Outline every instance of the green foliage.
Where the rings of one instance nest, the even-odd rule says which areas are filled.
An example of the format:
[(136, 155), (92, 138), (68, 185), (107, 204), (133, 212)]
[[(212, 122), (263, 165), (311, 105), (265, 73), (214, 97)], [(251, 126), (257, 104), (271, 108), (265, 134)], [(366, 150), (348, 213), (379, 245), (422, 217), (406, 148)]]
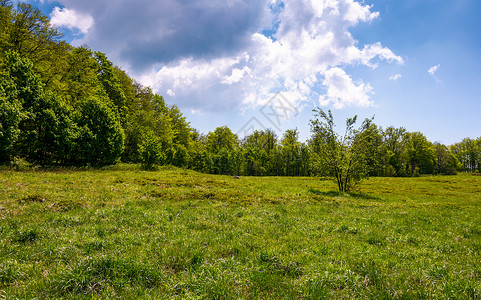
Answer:
[(103, 166), (113, 164), (119, 160), (123, 150), (124, 133), (117, 115), (116, 111), (110, 108), (108, 104), (96, 98), (92, 98), (82, 103), (79, 114), (76, 117), (76, 122), (79, 128), (79, 134), (76, 149), (76, 164), (83, 165)]
[(436, 157), (436, 174), (452, 175), (456, 174), (456, 171), (460, 168), (460, 164), (455, 155), (449, 151), (448, 147), (439, 143), (434, 143), (434, 149)]
[(114, 70), (112, 62), (109, 61), (104, 53), (99, 52), (95, 52), (95, 57), (97, 61), (98, 67), (97, 71), (99, 80), (103, 87), (105, 92), (116, 108), (119, 116), (121, 120), (125, 120), (127, 112), (126, 108), (126, 104), (127, 100), (123, 91), (119, 80)]
[(206, 137), (206, 148), (210, 153), (217, 154), (224, 149), (228, 152), (233, 150), (237, 143), (237, 136), (226, 126), (216, 128), (214, 132), (209, 132)]
[(83, 47), (77, 47), (79, 48), (74, 48), (67, 52), (65, 59), (66, 66), (62, 66), (58, 72), (62, 75), (57, 84), (48, 88), (58, 95), (65, 99), (72, 107), (79, 107), (80, 103), (93, 96), (105, 95), (105, 93), (97, 75), (98, 69), (98, 65), (91, 50)]
[(463, 139), (462, 141), (451, 146), (451, 150), (461, 165), (461, 170), (469, 172), (481, 171), (481, 137), (476, 140), (468, 138)]
[(233, 169), (233, 165), (231, 159), (231, 152), (227, 149), (229, 148), (221, 148), (221, 149), (216, 155), (215, 153), (213, 159), (214, 169), (214, 173), (217, 174), (223, 174), (225, 175), (232, 174)]
[(358, 182), (362, 179), (367, 178), (369, 174), (369, 169), (366, 160), (368, 156), (370, 137), (374, 133), (370, 129), (372, 126), (372, 120), (366, 119), (358, 130), (354, 128), (358, 116), (346, 119), (346, 130), (343, 136), (338, 135), (334, 128), (334, 119), (330, 110), (327, 115), (322, 109), (316, 109), (316, 119), (311, 120), (311, 130), (313, 134), (313, 142), (315, 149), (319, 152), (318, 161), (319, 174), (335, 177), (340, 192), (349, 192), (354, 186)]
[(16, 91), (10, 78), (2, 74), (0, 77), (0, 164), (8, 164), (12, 159), (15, 153), (14, 146), (20, 133), (19, 126), (22, 116), (22, 107), (16, 96)]
[(388, 127), (384, 133), (384, 146), (386, 150), (386, 156), (388, 170), (386, 170), (386, 175), (391, 176), (405, 176), (409, 173), (407, 172), (408, 166), (408, 159), (407, 155), (408, 141), (407, 131), (403, 128)]
[(13, 155), (12, 151), (13, 147), (18, 148), (17, 153), (31, 162), (42, 165), (64, 164), (68, 161), (76, 134), (74, 125), (71, 119), (68, 107), (60, 100), (51, 94), (45, 94), (40, 79), (33, 70), (33, 66), (29, 59), (19, 57), (19, 53), (9, 52), (6, 57), (5, 67), (10, 83), (2, 85), (7, 92), (10, 105), (4, 102), (5, 112), (6, 116), (5, 121), (10, 122), (11, 128), (7, 127), (5, 146), (10, 152), (3, 161), (8, 161)]
[(48, 94), (35, 103), (35, 105), (30, 112), (27, 119), (21, 124), (25, 134), (25, 129), (28, 128), (28, 134), (23, 135), (21, 140), (24, 157), (30, 162), (44, 166), (53, 165), (68, 165), (71, 160), (75, 146), (78, 132), (78, 128), (72, 119), (72, 113), (65, 103), (51, 94)]
[(186, 148), (183, 144), (175, 144), (173, 151), (174, 149), (172, 164), (175, 166), (183, 168), (187, 166), (189, 164), (190, 158), (189, 154)]
[(422, 133), (418, 132), (413, 132), (408, 135), (410, 142), (408, 150), (408, 159), (411, 166), (411, 175), (426, 174), (433, 174), (435, 166), (435, 157), (434, 146), (426, 138)]
[(146, 170), (153, 170), (157, 164), (158, 165), (162, 164), (165, 160), (165, 156), (162, 151), (162, 147), (160, 139), (155, 135), (151, 132), (149, 132), (143, 136), (142, 141), (139, 147), (140, 156), (141, 160), (142, 168)]

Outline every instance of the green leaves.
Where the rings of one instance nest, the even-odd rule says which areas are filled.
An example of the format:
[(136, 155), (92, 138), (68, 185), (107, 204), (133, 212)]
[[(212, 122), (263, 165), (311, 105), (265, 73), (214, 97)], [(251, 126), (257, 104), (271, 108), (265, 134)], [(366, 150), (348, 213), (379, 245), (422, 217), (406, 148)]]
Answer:
[(80, 114), (77, 117), (77, 123), (80, 129), (79, 136), (77, 142), (77, 154), (75, 160), (79, 165), (88, 165), (101, 166), (113, 164), (119, 160), (123, 150), (124, 133), (117, 115), (107, 104), (96, 98), (92, 98), (81, 104)]
[(353, 189), (356, 183), (362, 179), (368, 177), (369, 174), (366, 160), (369, 156), (368, 148), (370, 137), (372, 132), (368, 130), (371, 120), (365, 120), (359, 129), (355, 129), (354, 126), (357, 120), (357, 116), (346, 119), (346, 130), (342, 138), (334, 129), (334, 119), (330, 110), (327, 114), (320, 108), (315, 110), (317, 119), (311, 120), (311, 129), (313, 136), (311, 143), (318, 153), (315, 166), (318, 168), (318, 174), (334, 177), (338, 185), (339, 192), (347, 192)]
[(0, 82), (0, 164), (4, 164), (10, 162), (14, 154), (14, 145), (17, 140), (20, 133), (19, 126), (20, 121), (22, 116), (21, 107), (20, 103), (15, 99), (8, 99), (2, 91), (2, 86)]

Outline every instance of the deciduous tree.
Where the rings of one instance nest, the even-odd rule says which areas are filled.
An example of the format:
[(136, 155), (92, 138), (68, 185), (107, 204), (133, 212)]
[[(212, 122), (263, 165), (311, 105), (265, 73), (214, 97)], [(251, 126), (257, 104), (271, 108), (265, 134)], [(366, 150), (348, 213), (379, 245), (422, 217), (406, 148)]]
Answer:
[(319, 157), (318, 166), (321, 174), (334, 177), (337, 183), (340, 192), (350, 192), (358, 181), (369, 176), (369, 168), (367, 167), (366, 160), (369, 154), (365, 147), (368, 136), (369, 135), (365, 134), (372, 123), (372, 119), (366, 119), (358, 129), (354, 128), (358, 116), (346, 119), (346, 129), (344, 135), (339, 135), (335, 130), (334, 118), (330, 110), (327, 114), (319, 108), (315, 111), (315, 117), (311, 122), (311, 129), (318, 153)]

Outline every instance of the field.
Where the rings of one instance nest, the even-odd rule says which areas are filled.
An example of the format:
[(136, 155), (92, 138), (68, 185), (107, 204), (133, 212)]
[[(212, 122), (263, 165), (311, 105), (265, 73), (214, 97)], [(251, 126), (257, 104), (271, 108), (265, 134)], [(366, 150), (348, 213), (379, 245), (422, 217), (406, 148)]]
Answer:
[(350, 194), (337, 194), (333, 181), (316, 178), (234, 177), (208, 175), (172, 168), (164, 168), (154, 172), (139, 171), (136, 166), (123, 166), (102, 170), (0, 171), (0, 298), (135, 298), (276, 299), (305, 299), (356, 298), (367, 299), (458, 298), (462, 299), (481, 298), (481, 176), (466, 175), (410, 178), (372, 178), (362, 183), (359, 192)]

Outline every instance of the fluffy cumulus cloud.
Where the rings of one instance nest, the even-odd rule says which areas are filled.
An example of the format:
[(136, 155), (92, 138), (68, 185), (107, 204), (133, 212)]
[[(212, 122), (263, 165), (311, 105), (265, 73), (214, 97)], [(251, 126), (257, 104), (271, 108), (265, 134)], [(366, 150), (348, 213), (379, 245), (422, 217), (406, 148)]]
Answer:
[(356, 85), (352, 80), (350, 76), (345, 73), (345, 71), (337, 67), (334, 67), (325, 72), (325, 78), (323, 83), (327, 88), (327, 94), (320, 97), (320, 103), (322, 106), (333, 105), (334, 108), (341, 109), (346, 106), (355, 105), (365, 107), (372, 105), (372, 101), (368, 98), (372, 91), (372, 87), (368, 84), (360, 83)]
[(112, 59), (126, 68), (142, 82), (162, 94), (167, 94), (173, 101), (198, 113), (202, 110), (222, 110), (241, 109), (262, 105), (276, 93), (281, 92), (291, 101), (296, 104), (315, 99), (322, 105), (331, 105), (336, 108), (351, 106), (371, 106), (372, 87), (367, 83), (352, 78), (343, 68), (352, 65), (364, 65), (374, 69), (381, 61), (403, 63), (402, 58), (380, 43), (360, 45), (349, 32), (350, 28), (362, 22), (370, 22), (380, 16), (369, 5), (353, 0), (202, 0), (195, 1), (167, 0), (160, 1), (130, 0), (108, 1), (104, 0), (59, 0), (66, 10), (73, 11), (80, 15), (91, 15), (95, 21), (81, 42), (108, 53)]
[(51, 23), (55, 25), (60, 27), (64, 26), (72, 30), (79, 30), (83, 34), (87, 34), (89, 29), (94, 25), (94, 21), (91, 15), (78, 13), (76, 11), (64, 8), (55, 7), (50, 15)]

